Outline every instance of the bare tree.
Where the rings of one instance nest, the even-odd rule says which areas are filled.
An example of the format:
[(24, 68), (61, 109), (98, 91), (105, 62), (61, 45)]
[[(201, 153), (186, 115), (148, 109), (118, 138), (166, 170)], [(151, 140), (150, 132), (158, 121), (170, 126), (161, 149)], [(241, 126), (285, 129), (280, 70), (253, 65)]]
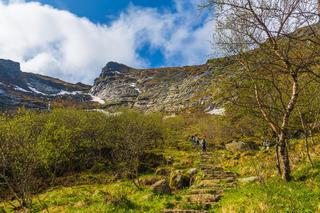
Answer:
[(149, 151), (157, 146), (162, 141), (163, 135), (160, 117), (150, 115), (145, 117), (135, 112), (129, 111), (126, 115), (122, 115), (112, 118), (118, 121), (110, 128), (113, 128), (112, 132), (113, 136), (110, 136), (111, 141), (115, 144), (115, 157), (118, 161), (120, 165), (119, 169), (122, 175), (130, 179), (139, 190), (141, 187), (139, 178), (141, 166), (144, 162), (143, 163), (144, 157)]
[(233, 72), (230, 78), (236, 77), (236, 83), (233, 100), (241, 100), (240, 96), (245, 96), (243, 105), (247, 100), (255, 110), (260, 112), (261, 116), (277, 136), (277, 142), (280, 149), (282, 176), (284, 180), (290, 181), (291, 175), (288, 147), (290, 117), (297, 104), (300, 91), (307, 85), (308, 79), (319, 76), (314, 71), (314, 67), (319, 64), (319, 29), (314, 24), (318, 22), (318, 6), (315, 0), (226, 0), (209, 0), (205, 6), (214, 8), (216, 27), (217, 31), (216, 38), (218, 45), (236, 60), (238, 67)]

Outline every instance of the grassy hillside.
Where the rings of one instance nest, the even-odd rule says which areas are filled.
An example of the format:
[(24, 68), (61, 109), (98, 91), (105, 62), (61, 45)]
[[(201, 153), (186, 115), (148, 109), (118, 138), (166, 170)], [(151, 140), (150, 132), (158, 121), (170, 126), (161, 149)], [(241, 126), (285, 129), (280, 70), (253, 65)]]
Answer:
[[(141, 184), (139, 190), (129, 176), (120, 176), (115, 168), (121, 168), (121, 162), (112, 162), (90, 158), (95, 163), (88, 165), (81, 159), (77, 159), (77, 152), (71, 152), (75, 163), (88, 166), (80, 170), (70, 170), (56, 176), (52, 182), (41, 190), (32, 193), (32, 204), (28, 207), (31, 212), (160, 212), (165, 209), (167, 211), (177, 209), (196, 209), (211, 212), (315, 212), (320, 211), (320, 137), (314, 137), (315, 143), (312, 147), (311, 154), (315, 166), (312, 168), (306, 157), (303, 139), (294, 139), (290, 140), (291, 161), (294, 171), (292, 183), (285, 183), (280, 179), (275, 166), (275, 154), (273, 148), (268, 149), (240, 151), (231, 151), (226, 149), (225, 145), (229, 139), (218, 136), (227, 130), (222, 117), (198, 114), (187, 114), (169, 118), (162, 119), (164, 143), (160, 146), (154, 147), (148, 151), (156, 156), (163, 156), (166, 160), (171, 159), (171, 163), (163, 163), (140, 172), (137, 178)], [(192, 197), (201, 199), (198, 204), (186, 199), (194, 190), (211, 190), (213, 194), (222, 191), (221, 198), (207, 205), (202, 205), (200, 201), (204, 199), (200, 193)], [(198, 168), (190, 187), (178, 188), (172, 183), (174, 174), (178, 171), (186, 175), (191, 168)], [(206, 167), (219, 168), (225, 172), (237, 175), (237, 180), (231, 188), (227, 178), (217, 181), (219, 176), (213, 177), (210, 181), (205, 173)], [(103, 119), (111, 119), (102, 114), (77, 111), (60, 111), (50, 115), (46, 114), (42, 116), (58, 116), (59, 121), (59, 114), (69, 117), (69, 121), (87, 113), (92, 117)], [(195, 148), (188, 138), (193, 134), (197, 134), (201, 137), (206, 137), (209, 143), (207, 156), (202, 154), (199, 147)], [(152, 191), (151, 185), (161, 179), (168, 179), (172, 190), (172, 194), (158, 194)], [(2, 198), (0, 205), (0, 212), (12, 212), (18, 209), (19, 204), (11, 195)], [(66, 130), (77, 130), (78, 134), (91, 126), (71, 125)], [(143, 120), (145, 115), (131, 114), (124, 112), (126, 116), (138, 116)], [(256, 177), (254, 182), (242, 180), (248, 177)], [(117, 126), (118, 119), (111, 121)], [(98, 125), (94, 125), (93, 130), (97, 131)], [(86, 146), (88, 151), (95, 147)], [(84, 159), (90, 157), (89, 151)], [(167, 174), (158, 171), (170, 171)], [(249, 139), (258, 144), (260, 142)], [(61, 122), (62, 126), (68, 125)], [(200, 188), (201, 184), (205, 188)]]

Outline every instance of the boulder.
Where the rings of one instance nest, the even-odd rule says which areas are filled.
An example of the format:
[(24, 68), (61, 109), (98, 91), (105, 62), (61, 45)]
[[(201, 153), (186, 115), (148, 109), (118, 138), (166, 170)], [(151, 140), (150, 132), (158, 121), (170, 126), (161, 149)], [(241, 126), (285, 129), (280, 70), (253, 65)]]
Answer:
[(151, 186), (151, 189), (154, 193), (159, 194), (171, 194), (171, 189), (169, 185), (167, 180), (163, 179), (161, 180), (160, 180), (155, 183)]
[(187, 174), (191, 177), (195, 175), (196, 173), (197, 175), (198, 169), (196, 168), (192, 168), (188, 170)]
[(252, 142), (232, 141), (234, 142), (229, 143), (225, 145), (227, 150), (230, 151), (234, 152), (239, 151), (244, 151), (255, 150), (259, 150), (259, 147), (256, 143)]
[(179, 171), (178, 172), (174, 172), (171, 174), (170, 181), (170, 186), (173, 188), (177, 189), (181, 189), (189, 187), (191, 184), (191, 180), (190, 176), (183, 174)]
[(141, 184), (146, 185), (152, 185), (160, 180), (162, 180), (162, 177), (160, 176), (148, 176), (150, 177), (146, 177), (141, 180)]
[(254, 182), (259, 180), (259, 177), (255, 176), (250, 176), (252, 177), (240, 178), (239, 177), (238, 181), (244, 183), (249, 183)]

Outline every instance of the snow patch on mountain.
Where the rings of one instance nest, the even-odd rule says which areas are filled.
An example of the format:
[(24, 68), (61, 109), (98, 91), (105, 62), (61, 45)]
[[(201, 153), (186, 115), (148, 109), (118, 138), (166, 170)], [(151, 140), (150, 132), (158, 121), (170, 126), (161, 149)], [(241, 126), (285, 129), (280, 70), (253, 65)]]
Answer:
[(93, 102), (96, 102), (101, 104), (105, 104), (105, 101), (102, 99), (98, 97), (91, 94), (90, 95), (91, 97)]
[(129, 85), (134, 88), (137, 92), (141, 93), (141, 90), (138, 88), (136, 83), (130, 83)]
[(21, 91), (26, 93), (30, 93), (31, 92), (20, 87), (15, 85), (14, 88), (16, 90)]
[(71, 92), (69, 91), (61, 90), (60, 92), (55, 95), (73, 95), (82, 94), (82, 91), (75, 91)]
[(28, 84), (28, 88), (35, 93), (43, 95), (48, 95), (39, 91), (35, 88), (29, 83)]
[(213, 109), (212, 109), (206, 112), (207, 113), (211, 115), (224, 115), (225, 113), (225, 109), (223, 108), (215, 108)]

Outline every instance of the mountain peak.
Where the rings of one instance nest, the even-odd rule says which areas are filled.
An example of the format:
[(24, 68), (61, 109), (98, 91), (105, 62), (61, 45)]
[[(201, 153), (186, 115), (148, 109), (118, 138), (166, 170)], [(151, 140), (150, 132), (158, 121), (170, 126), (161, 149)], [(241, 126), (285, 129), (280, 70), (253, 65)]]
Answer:
[(123, 64), (111, 61), (112, 62), (108, 62), (104, 68), (102, 70), (102, 74), (101, 72), (100, 78), (109, 77), (116, 76), (114, 75), (120, 74), (129, 70), (130, 69), (131, 69), (130, 67)]
[(10, 60), (0, 59), (0, 80), (3, 81), (14, 84), (18, 85), (20, 83), (20, 77), (22, 73), (22, 72), (20, 69), (20, 64), (17, 62), (15, 62)]
[(0, 59), (0, 72), (5, 72), (10, 74), (14, 74), (21, 73), (20, 67), (20, 63), (12, 61), (13, 60)]

